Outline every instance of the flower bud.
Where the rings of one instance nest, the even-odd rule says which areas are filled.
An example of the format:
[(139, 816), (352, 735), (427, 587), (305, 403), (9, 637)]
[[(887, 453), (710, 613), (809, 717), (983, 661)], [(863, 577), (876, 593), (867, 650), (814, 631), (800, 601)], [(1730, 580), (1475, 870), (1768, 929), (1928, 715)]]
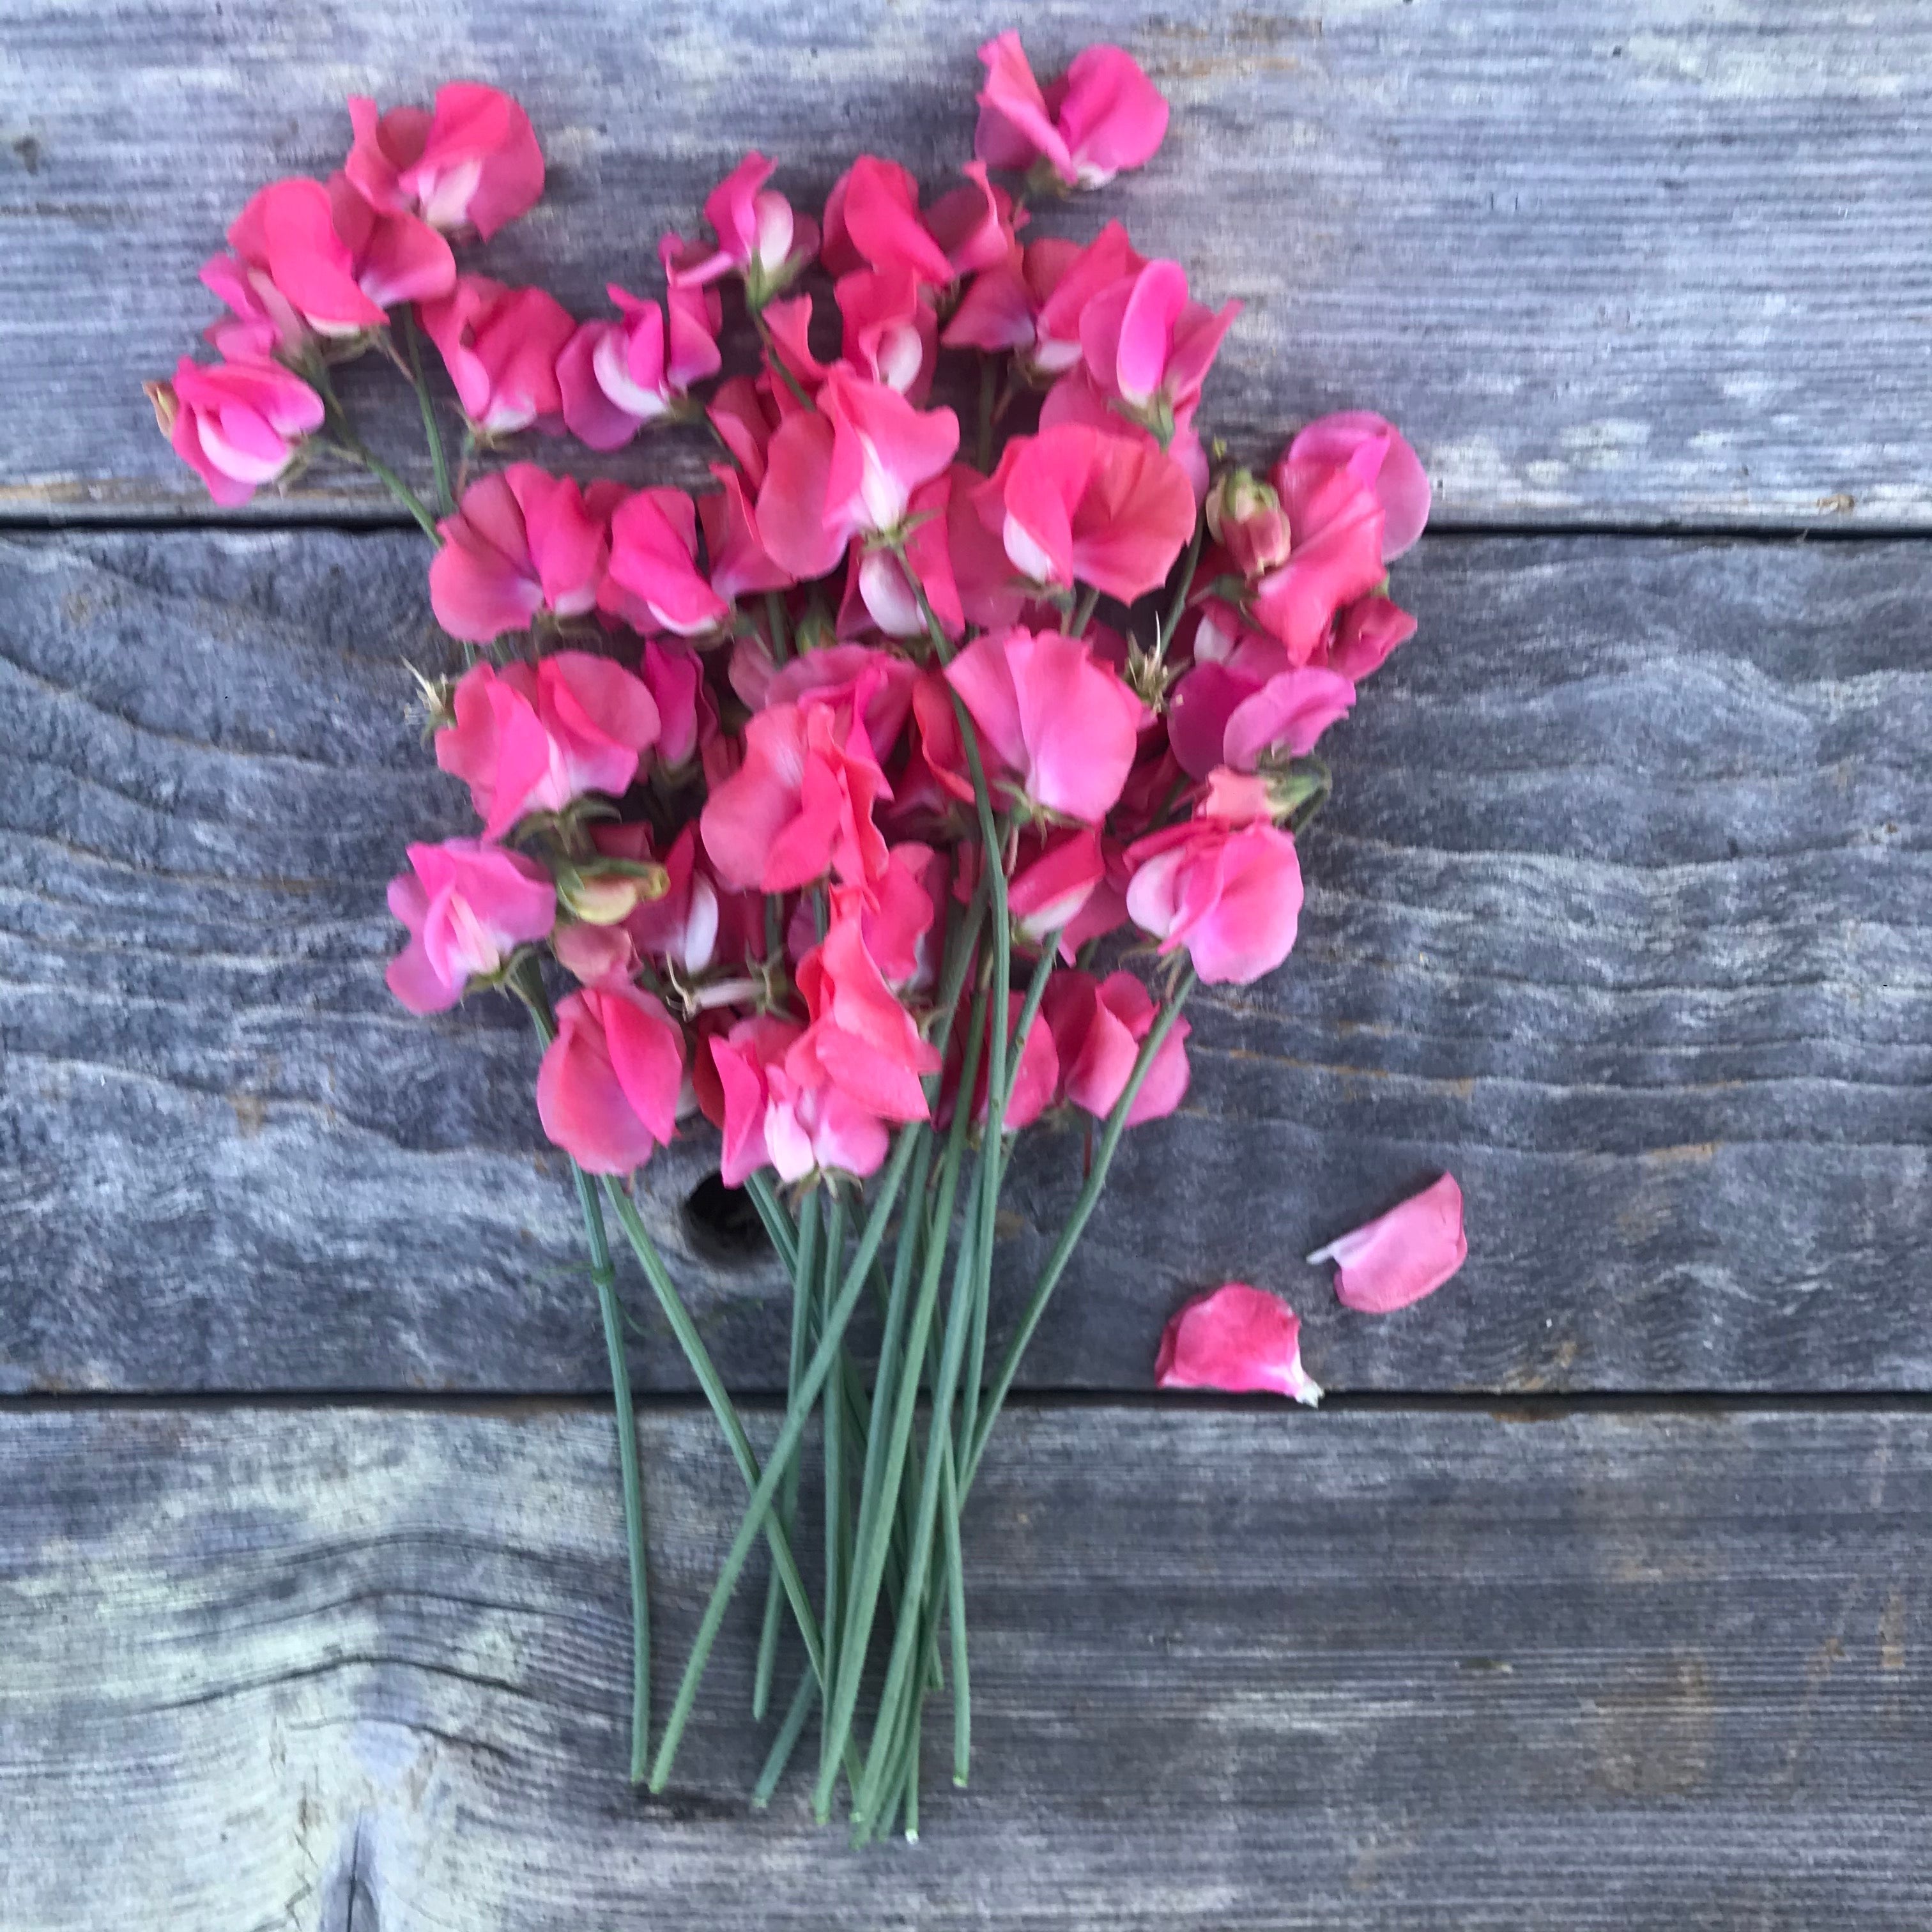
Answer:
[(1287, 561), (1292, 545), (1288, 518), (1275, 490), (1244, 468), (1223, 474), (1210, 492), (1204, 509), (1209, 533), (1224, 548), (1244, 578), (1250, 582)]
[(662, 898), (668, 887), (668, 875), (663, 866), (616, 862), (593, 862), (584, 867), (567, 866), (560, 870), (556, 880), (560, 903), (568, 913), (582, 922), (594, 926), (614, 926), (628, 917), (640, 902)]
[(151, 404), (160, 432), (164, 438), (172, 439), (182, 405), (172, 384), (165, 381), (148, 381), (142, 386)]

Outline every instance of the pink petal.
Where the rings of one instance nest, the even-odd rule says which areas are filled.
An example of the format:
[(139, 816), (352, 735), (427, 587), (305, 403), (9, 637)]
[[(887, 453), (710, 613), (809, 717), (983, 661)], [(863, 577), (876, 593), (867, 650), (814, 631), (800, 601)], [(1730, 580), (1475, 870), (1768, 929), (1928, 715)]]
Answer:
[(1311, 1264), (1330, 1260), (1336, 1263), (1336, 1293), (1345, 1306), (1367, 1313), (1387, 1313), (1406, 1306), (1431, 1294), (1458, 1271), (1467, 1256), (1462, 1193), (1454, 1177), (1446, 1173), (1436, 1183), (1381, 1216), (1308, 1256)]
[(772, 436), (766, 454), (766, 470), (756, 503), (758, 532), (768, 555), (801, 581), (825, 574), (842, 558), (850, 530), (843, 522), (827, 518), (826, 501), (833, 446), (832, 428), (821, 414), (800, 412), (788, 418)]
[(1232, 1393), (1274, 1392), (1312, 1407), (1318, 1403), (1323, 1392), (1304, 1370), (1299, 1354), (1299, 1319), (1284, 1301), (1244, 1283), (1232, 1282), (1186, 1304), (1170, 1321), (1162, 1336), (1156, 1366), (1156, 1387), (1163, 1389), (1208, 1388)]
[(1384, 562), (1392, 561), (1415, 543), (1426, 524), (1430, 503), (1430, 484), (1413, 448), (1390, 422), (1372, 412), (1357, 411), (1334, 413), (1310, 423), (1293, 440), (1287, 454), (1289, 462), (1306, 460), (1330, 465), (1349, 465), (1364, 442), (1379, 442), (1384, 446), (1379, 462), (1370, 475), (1385, 516), (1382, 550)]

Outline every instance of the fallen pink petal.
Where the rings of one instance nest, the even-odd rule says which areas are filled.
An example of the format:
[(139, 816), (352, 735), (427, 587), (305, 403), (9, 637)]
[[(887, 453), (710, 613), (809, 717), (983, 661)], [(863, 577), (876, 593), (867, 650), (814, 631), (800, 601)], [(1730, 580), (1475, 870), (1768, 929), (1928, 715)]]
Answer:
[(1299, 1318), (1280, 1298), (1245, 1283), (1232, 1282), (1187, 1304), (1168, 1322), (1156, 1361), (1156, 1385), (1162, 1390), (1207, 1389), (1231, 1393), (1275, 1392), (1310, 1407), (1318, 1405), (1324, 1392), (1303, 1368), (1299, 1351)]
[(1446, 1173), (1434, 1184), (1381, 1216), (1307, 1256), (1311, 1264), (1333, 1261), (1337, 1269), (1334, 1285), (1338, 1299), (1346, 1306), (1366, 1313), (1388, 1313), (1406, 1307), (1434, 1292), (1458, 1271), (1467, 1256), (1461, 1189), (1453, 1176)]

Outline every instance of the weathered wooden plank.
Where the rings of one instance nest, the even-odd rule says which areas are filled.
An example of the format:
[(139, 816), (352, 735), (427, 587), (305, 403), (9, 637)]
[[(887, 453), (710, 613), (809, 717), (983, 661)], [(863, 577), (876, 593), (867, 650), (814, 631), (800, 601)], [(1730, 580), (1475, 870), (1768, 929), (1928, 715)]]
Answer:
[[(1129, 44), (1172, 98), (1175, 130), (1153, 170), (1102, 197), (1154, 250), (1185, 258), (1208, 291), (1249, 303), (1209, 400), (1216, 427), (1244, 445), (1337, 405), (1384, 408), (1414, 435), (1438, 485), (1440, 514), (1465, 520), (1932, 521), (1932, 446), (1922, 401), (1932, 343), (1932, 274), (1922, 213), (1932, 195), (1932, 17), (1912, 0), (1803, 9), (1620, 0), (1576, 11), (1523, 0), (1292, 9), (1055, 0), (1022, 11), (1044, 70), (1096, 37)], [(820, 191), (862, 146), (902, 154), (934, 182), (968, 152), (980, 39), (1019, 16), (1004, 0), (934, 9), (748, 0), (682, 13), (576, 0), (536, 10), (484, 0), (318, 0), (294, 16), (276, 0), (5, 0), (0, 13), (8, 85), (0, 203), (9, 245), (0, 508), (16, 514), (204, 512), (205, 499), (154, 436), (136, 383), (170, 367), (210, 313), (193, 277), (251, 186), (280, 172), (327, 172), (346, 147), (345, 93), (422, 98), (440, 79), (472, 74), (514, 88), (529, 103), (553, 164), (550, 202), (486, 253), (491, 272), (550, 280), (583, 314), (610, 276), (649, 284), (658, 232), (691, 223), (704, 191), (750, 145), (772, 153), (800, 194)], [(326, 515), (378, 502), (354, 480), (314, 476), (289, 504)]]
[[(754, 1639), (748, 1612), (727, 1626), (672, 1790), (652, 1802), (622, 1784), (626, 1617), (609, 1416), (336, 1411), (7, 1414), (0, 1427), (0, 1787), (8, 1819), (0, 1913), (10, 1932), (90, 1932), (109, 1924), (314, 1928), (757, 1927), (1465, 1927), (1922, 1926), (1932, 1914), (1932, 1688), (1924, 1641), (1932, 1421), (1922, 1414), (1578, 1416), (1528, 1426), (1478, 1415), (1221, 1413), (1174, 1407), (1012, 1416), (968, 1512), (976, 1713), (974, 1786), (954, 1792), (938, 1716), (920, 1845), (850, 1856), (790, 1788), (761, 1820), (743, 1808), (764, 1742), (746, 1715)], [(706, 1417), (690, 1413), (644, 1424), (661, 1654), (680, 1658), (729, 1530), (734, 1480)]]
[[(1312, 1370), (1334, 1388), (1927, 1388), (1932, 1382), (1932, 1274), (1924, 1261), (1932, 1069), (1932, 780), (1920, 547), (1430, 539), (1404, 580), (1424, 627), (1331, 739), (1340, 788), (1306, 851), (1310, 892), (1298, 953), (1269, 983), (1200, 1002), (1192, 1093), (1180, 1117), (1130, 1137), (1114, 1189), (1034, 1349), (1036, 1384), (1144, 1388), (1161, 1323), (1186, 1292), (1234, 1274), (1288, 1291), (1307, 1315)], [(400, 658), (429, 651), (417, 539), (321, 533), (45, 537), (0, 545), (0, 1387), (596, 1388), (604, 1378), (566, 1186), (533, 1118), (531, 1044), (507, 1002), (483, 1000), (434, 1026), (397, 1010), (379, 976), (394, 938), (381, 891), (407, 837), (460, 829), (468, 806), (416, 742)], [(1473, 1258), (1450, 1290), (1395, 1320), (1351, 1316), (1294, 1258), (1446, 1165), (1468, 1190)], [(679, 1204), (715, 1157), (704, 1142), (650, 1169), (650, 1208), (734, 1382), (782, 1386), (784, 1332), (768, 1266), (701, 1241)], [(1078, 1184), (1078, 1138), (1049, 1138), (1016, 1183), (1009, 1280), (1042, 1252)], [(650, 1386), (688, 1385), (675, 1346), (655, 1327), (637, 1369)]]

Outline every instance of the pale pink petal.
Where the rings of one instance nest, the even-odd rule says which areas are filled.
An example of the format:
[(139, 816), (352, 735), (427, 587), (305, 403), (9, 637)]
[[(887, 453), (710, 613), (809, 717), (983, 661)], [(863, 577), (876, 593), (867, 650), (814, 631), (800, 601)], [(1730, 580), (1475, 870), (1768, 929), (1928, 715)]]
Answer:
[(1434, 1184), (1384, 1214), (1309, 1256), (1311, 1264), (1333, 1260), (1337, 1266), (1334, 1286), (1338, 1299), (1350, 1308), (1369, 1313), (1386, 1313), (1402, 1308), (1432, 1293), (1459, 1270), (1467, 1256), (1462, 1192), (1454, 1178), (1446, 1173)]
[(1323, 1391), (1304, 1369), (1299, 1354), (1299, 1319), (1286, 1303), (1246, 1283), (1232, 1282), (1186, 1304), (1171, 1320), (1163, 1334), (1156, 1364), (1156, 1387), (1163, 1389), (1208, 1388), (1232, 1393), (1268, 1392), (1281, 1394), (1310, 1406), (1318, 1405)]

